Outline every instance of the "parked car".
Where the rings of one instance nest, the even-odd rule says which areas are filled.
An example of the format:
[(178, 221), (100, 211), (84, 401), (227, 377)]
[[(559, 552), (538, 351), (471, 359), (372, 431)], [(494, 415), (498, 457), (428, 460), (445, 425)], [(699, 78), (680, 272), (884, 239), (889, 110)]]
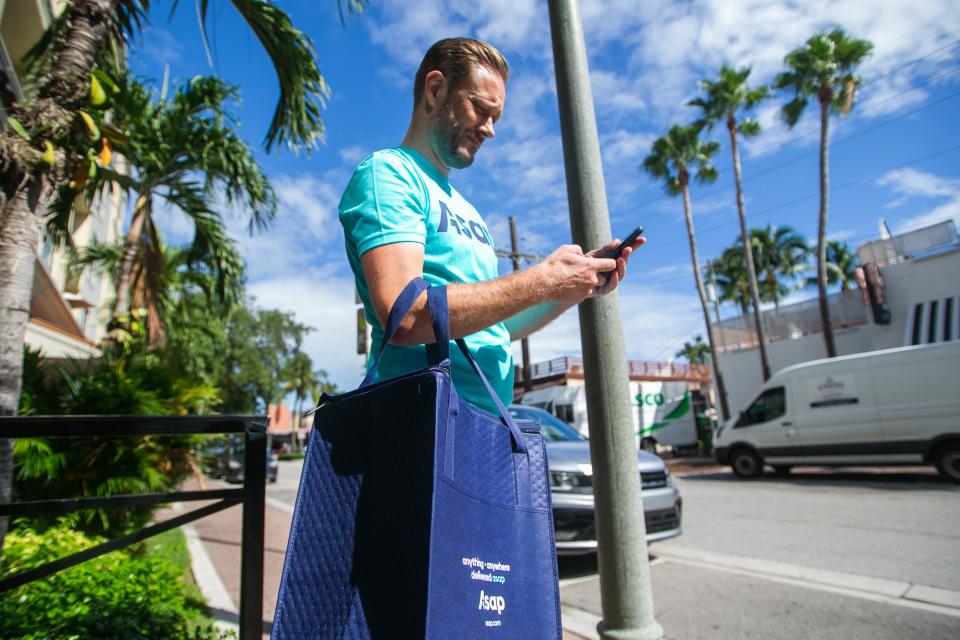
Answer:
[[(215, 455), (210, 475), (228, 482), (243, 482), (244, 476), (243, 470), (244, 464), (244, 439), (237, 437), (227, 438), (222, 448)], [(266, 480), (272, 483), (277, 481), (278, 473), (278, 456), (275, 450), (268, 449), (266, 456)]]
[[(582, 554), (594, 552), (597, 548), (594, 513), (594, 498), (592, 484), (592, 469), (587, 438), (553, 415), (541, 409), (523, 405), (511, 405), (509, 409), (512, 416), (519, 419), (539, 421), (544, 436), (550, 479), (557, 554)], [(652, 542), (681, 535), (682, 499), (662, 458), (641, 449), (637, 454), (642, 490), (647, 542)]]
[(798, 364), (777, 372), (762, 386), (753, 402), (716, 432), (715, 457), (722, 464), (729, 464), (739, 477), (750, 478), (762, 475), (765, 463), (784, 474), (794, 465), (873, 465), (934, 464), (944, 477), (960, 483), (960, 396), (957, 392), (957, 381), (960, 376), (960, 341), (874, 351)]

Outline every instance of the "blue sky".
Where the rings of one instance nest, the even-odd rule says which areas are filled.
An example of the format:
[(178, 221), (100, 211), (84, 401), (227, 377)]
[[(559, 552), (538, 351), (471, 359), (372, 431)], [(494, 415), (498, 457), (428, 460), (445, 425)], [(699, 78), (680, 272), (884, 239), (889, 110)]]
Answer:
[[(876, 51), (860, 71), (866, 81), (851, 116), (832, 120), (830, 236), (855, 246), (876, 236), (881, 216), (897, 231), (960, 215), (960, 22), (951, 0), (868, 0), (837, 2), (607, 0), (581, 2), (612, 228), (619, 235), (642, 223), (649, 241), (632, 260), (621, 294), (628, 358), (666, 360), (692, 335), (704, 332), (693, 280), (681, 204), (638, 169), (653, 140), (674, 123), (688, 124), (697, 114), (684, 104), (698, 93), (697, 80), (714, 76), (722, 63), (753, 66), (752, 82), (769, 82), (782, 68), (782, 57), (818, 30), (842, 24), (852, 36), (873, 40)], [(452, 173), (451, 180), (486, 217), (498, 247), (509, 248), (508, 215), (517, 216), (523, 251), (542, 254), (571, 239), (546, 3), (533, 0), (439, 1), (373, 0), (365, 14), (340, 25), (334, 0), (286, 0), (281, 5), (314, 41), (321, 69), (332, 89), (325, 111), (326, 144), (308, 156), (283, 151), (264, 154), (261, 143), (275, 104), (278, 89), (267, 57), (226, 0), (213, 0), (210, 13), (212, 67), (207, 63), (192, 2), (183, 2), (171, 22), (167, 7), (158, 2), (131, 62), (137, 73), (159, 80), (167, 65), (174, 81), (212, 72), (240, 86), (243, 102), (234, 110), (280, 196), (280, 212), (271, 231), (249, 237), (242, 217), (229, 218), (248, 265), (249, 290), (263, 306), (294, 311), (299, 320), (316, 328), (305, 345), (317, 366), (326, 369), (342, 389), (358, 384), (363, 359), (355, 354), (354, 293), (335, 207), (355, 164), (369, 152), (400, 143), (412, 108), (412, 79), (424, 51), (439, 38), (464, 35), (486, 39), (506, 54), (512, 69), (505, 110), (494, 139), (484, 144), (473, 167)], [(812, 239), (816, 231), (818, 122), (813, 108), (792, 131), (779, 122), (776, 111), (788, 98), (779, 94), (756, 110), (764, 132), (742, 150), (748, 224), (790, 225)], [(701, 260), (715, 257), (739, 235), (725, 131), (719, 129), (718, 183), (691, 190)], [(530, 339), (534, 361), (579, 353), (579, 329), (575, 309)], [(160, 220), (169, 240), (184, 241), (191, 230), (180, 213), (169, 210)], [(791, 295), (796, 301), (815, 295), (809, 290)], [(724, 316), (737, 313), (728, 304)]]

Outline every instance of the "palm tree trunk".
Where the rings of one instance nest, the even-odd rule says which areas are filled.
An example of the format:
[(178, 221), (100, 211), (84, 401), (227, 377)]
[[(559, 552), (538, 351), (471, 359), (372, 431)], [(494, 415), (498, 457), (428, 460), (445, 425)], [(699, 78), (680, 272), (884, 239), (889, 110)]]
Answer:
[(124, 243), (122, 258), (118, 270), (116, 290), (116, 304), (113, 316), (113, 320), (115, 324), (129, 325), (129, 320), (120, 320), (129, 314), (130, 304), (130, 289), (133, 267), (140, 243), (140, 239), (145, 223), (151, 212), (149, 196), (145, 194), (141, 194), (136, 202), (132, 219)]
[(692, 210), (687, 183), (682, 183), (682, 189), (685, 218), (687, 229), (695, 281), (702, 308), (709, 345), (713, 369), (722, 416), (724, 421), (728, 420), (730, 416), (725, 386), (719, 364), (714, 336), (714, 329), (710, 318), (706, 294), (701, 273), (693, 222), (692, 215)]
[[(40, 230), (39, 219), (32, 214), (27, 200), (29, 192), (22, 190), (17, 196), (19, 200), (9, 202), (4, 225), (0, 232), (0, 272), (3, 276), (0, 286), (0, 372), (0, 416), (11, 416), (16, 414), (21, 390), (24, 340), (29, 314), (36, 256), (36, 247)], [(0, 439), (0, 504), (11, 500), (13, 461), (13, 439)], [(8, 525), (8, 518), (4, 517), (0, 519), (0, 554)]]
[[(48, 208), (53, 192), (45, 180), (46, 165), (38, 160), (34, 149), (24, 149), (24, 143), (9, 126), (0, 134), (0, 186), (3, 192), (3, 210), (0, 218), (0, 361), (0, 416), (14, 415), (18, 409), (22, 375), (22, 353), (29, 312), (37, 241), (39, 237), (40, 217)], [(72, 110), (85, 104), (87, 98), (84, 83), (115, 16), (114, 0), (78, 0), (66, 9), (71, 13), (72, 24), (62, 52), (58, 57), (46, 82), (41, 86), (37, 100), (13, 108), (12, 113), (29, 132), (36, 132), (43, 124), (46, 137), (57, 137), (67, 130), (72, 120)], [(0, 440), (0, 503), (9, 501), (12, 482), (12, 440)], [(0, 551), (7, 531), (7, 518), (0, 518)]]
[(828, 208), (829, 188), (828, 162), (829, 110), (830, 101), (828, 93), (826, 99), (820, 95), (821, 119), (820, 156), (820, 203), (818, 223), (817, 266), (817, 283), (820, 312), (827, 357), (831, 358), (837, 355), (831, 321), (827, 295), (826, 242), (826, 232)]
[(741, 167), (735, 124), (728, 122), (728, 129), (730, 137), (736, 190), (736, 197), (745, 259), (753, 307), (754, 320), (758, 343), (764, 382), (770, 378), (771, 372), (766, 346), (765, 332), (763, 327), (760, 308), (760, 299), (755, 264), (745, 216), (745, 206), (742, 188)]

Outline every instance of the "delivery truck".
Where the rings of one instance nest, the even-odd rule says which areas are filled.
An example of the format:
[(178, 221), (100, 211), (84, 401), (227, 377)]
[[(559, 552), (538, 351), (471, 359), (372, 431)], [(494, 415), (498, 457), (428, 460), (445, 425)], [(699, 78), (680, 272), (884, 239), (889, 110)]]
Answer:
[[(629, 381), (633, 410), (633, 427), (639, 447), (656, 452), (657, 445), (677, 448), (696, 447), (698, 443), (698, 434), (689, 386), (685, 382)], [(585, 387), (581, 384), (551, 386), (524, 393), (521, 404), (534, 406), (546, 410), (572, 426), (583, 435), (588, 435), (588, 429)]]
[(774, 374), (757, 392), (754, 400), (715, 433), (715, 456), (720, 464), (729, 464), (737, 475), (745, 479), (761, 475), (765, 464), (784, 474), (797, 465), (934, 465), (944, 477), (960, 483), (960, 340), (868, 352), (796, 364)]

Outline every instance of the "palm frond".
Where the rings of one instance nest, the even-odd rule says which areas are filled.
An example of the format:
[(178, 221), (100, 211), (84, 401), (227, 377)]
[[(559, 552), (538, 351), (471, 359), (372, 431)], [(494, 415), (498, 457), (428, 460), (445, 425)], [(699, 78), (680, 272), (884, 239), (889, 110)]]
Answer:
[[(276, 143), (285, 144), (292, 150), (303, 148), (309, 150), (317, 146), (324, 139), (324, 128), (319, 113), (329, 93), (329, 88), (317, 65), (315, 48), (310, 38), (294, 27), (288, 15), (277, 6), (265, 0), (232, 0), (232, 4), (242, 16), (263, 46), (273, 65), (280, 85), (280, 96), (264, 141), (268, 154)], [(355, 1), (348, 6), (355, 6)]]

